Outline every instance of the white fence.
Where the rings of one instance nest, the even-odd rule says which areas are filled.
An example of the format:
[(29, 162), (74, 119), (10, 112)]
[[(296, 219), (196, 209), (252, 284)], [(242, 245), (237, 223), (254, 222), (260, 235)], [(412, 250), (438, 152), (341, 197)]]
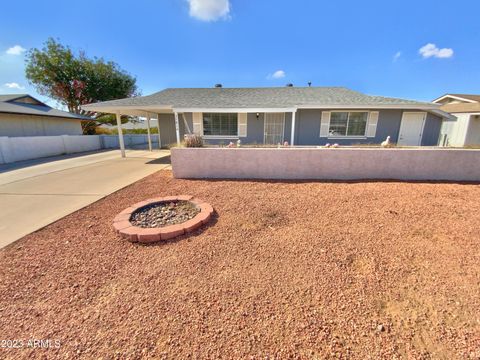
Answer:
[(359, 148), (318, 149), (314, 148), (282, 148), (278, 149), (254, 148), (173, 148), (171, 154), (173, 173), (176, 178), (230, 178), (253, 179), (321, 179), (344, 180), (379, 179), (471, 181), (480, 181), (480, 150), (466, 149), (428, 148), (403, 149)]
[[(60, 136), (43, 136), (21, 137), (0, 137), (0, 164), (45, 157), (104, 149), (119, 148), (118, 136), (114, 135), (94, 135), (90, 136), (78, 135), (62, 135)], [(124, 135), (125, 145), (127, 147), (145, 144), (148, 142), (147, 135), (128, 134)], [(152, 145), (158, 147), (158, 136), (152, 135)]]
[[(148, 139), (147, 135), (141, 134), (124, 134), (124, 142), (126, 147), (131, 147), (133, 146), (146, 144), (148, 143)], [(119, 141), (118, 136), (110, 135), (101, 135), (102, 145), (103, 148), (119, 148)], [(158, 134), (152, 134), (151, 136), (152, 146), (158, 147)]]

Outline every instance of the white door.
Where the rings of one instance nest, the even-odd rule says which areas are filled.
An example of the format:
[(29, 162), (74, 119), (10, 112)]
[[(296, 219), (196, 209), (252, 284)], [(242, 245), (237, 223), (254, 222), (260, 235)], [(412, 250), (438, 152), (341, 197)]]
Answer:
[(265, 113), (264, 128), (264, 143), (266, 144), (275, 145), (279, 143), (283, 144), (284, 134), (285, 117), (285, 113)]
[(417, 146), (421, 145), (422, 134), (426, 117), (426, 113), (422, 112), (404, 112), (402, 117), (399, 135), (398, 141), (398, 145), (409, 146)]

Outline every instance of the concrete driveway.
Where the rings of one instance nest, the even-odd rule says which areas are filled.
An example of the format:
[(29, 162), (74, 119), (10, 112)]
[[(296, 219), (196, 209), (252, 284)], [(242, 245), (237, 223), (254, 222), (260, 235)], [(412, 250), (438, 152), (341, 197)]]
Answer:
[(114, 150), (77, 156), (64, 156), (48, 159), (30, 161), (0, 166), (0, 249), (20, 238), (53, 222), (161, 169), (170, 168), (169, 156), (170, 152), (166, 150), (159, 150), (152, 152), (141, 150), (127, 150), (127, 158), (121, 159), (119, 150)]

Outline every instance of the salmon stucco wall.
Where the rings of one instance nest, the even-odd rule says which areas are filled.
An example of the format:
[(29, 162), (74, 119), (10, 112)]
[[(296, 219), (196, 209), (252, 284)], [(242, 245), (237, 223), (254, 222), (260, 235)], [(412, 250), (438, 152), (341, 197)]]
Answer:
[(171, 157), (174, 176), (178, 178), (291, 179), (317, 179), (340, 180), (382, 179), (417, 180), (480, 181), (480, 150), (466, 149), (425, 148), (407, 149), (359, 148), (296, 148), (291, 148), (187, 148), (173, 148)]

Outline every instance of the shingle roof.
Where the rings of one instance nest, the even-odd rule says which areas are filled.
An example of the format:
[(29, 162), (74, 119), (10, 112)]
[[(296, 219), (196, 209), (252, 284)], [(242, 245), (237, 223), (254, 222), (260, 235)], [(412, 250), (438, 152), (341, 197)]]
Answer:
[(343, 106), (364, 106), (413, 105), (432, 106), (431, 103), (420, 102), (402, 99), (367, 95), (342, 87), (265, 87), (261, 88), (169, 88), (151, 95), (103, 102), (84, 106), (85, 109), (94, 108), (98, 109), (102, 107), (109, 108), (117, 106), (161, 106), (179, 108), (278, 108), (301, 106), (332, 106), (336, 105)]
[[(46, 116), (66, 118), (74, 120), (88, 120), (91, 118), (55, 109), (47, 105), (42, 103), (36, 99), (27, 94), (9, 94), (7, 95), (0, 95), (0, 113), (26, 114), (29, 115)], [(29, 97), (37, 101), (40, 104), (34, 104), (19, 102), (15, 102), (16, 99), (24, 98), (25, 97)]]

